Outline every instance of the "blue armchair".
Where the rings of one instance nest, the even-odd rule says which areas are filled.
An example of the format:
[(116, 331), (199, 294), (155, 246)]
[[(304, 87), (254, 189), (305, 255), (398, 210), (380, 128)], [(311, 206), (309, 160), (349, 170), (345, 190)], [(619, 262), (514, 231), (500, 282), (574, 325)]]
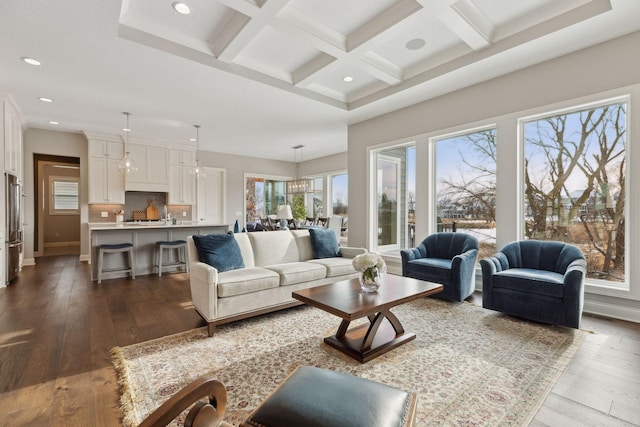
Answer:
[(507, 244), (504, 248), (493, 256), (480, 261), (483, 278), (483, 307), (530, 320), (578, 328), (582, 313), (584, 297), (584, 278), (586, 274), (586, 260), (580, 249), (573, 245), (562, 242), (552, 241), (523, 240)]
[(443, 284), (443, 291), (433, 295), (439, 298), (455, 301), (462, 301), (470, 296), (475, 290), (475, 269), (478, 252), (478, 242), (476, 238), (470, 235), (462, 233), (443, 232), (429, 235), (415, 248), (401, 250), (402, 266), (402, 276)]

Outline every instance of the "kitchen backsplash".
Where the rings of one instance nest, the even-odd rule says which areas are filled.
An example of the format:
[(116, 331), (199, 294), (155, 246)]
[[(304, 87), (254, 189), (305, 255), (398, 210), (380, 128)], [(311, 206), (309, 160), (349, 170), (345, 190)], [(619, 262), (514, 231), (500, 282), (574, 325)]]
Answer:
[[(145, 211), (148, 205), (148, 201), (151, 200), (154, 207), (158, 208), (159, 217), (164, 217), (164, 208), (166, 204), (167, 194), (158, 192), (146, 192), (130, 191), (125, 193), (125, 205), (118, 204), (112, 205), (89, 205), (89, 217), (88, 222), (92, 223), (107, 222), (116, 222), (116, 215), (120, 210), (124, 210), (124, 220), (129, 221), (133, 220), (133, 211)], [(169, 205), (166, 210), (179, 221), (192, 221), (192, 205)], [(107, 212), (107, 218), (102, 217), (102, 212)], [(182, 216), (184, 212), (187, 216)]]

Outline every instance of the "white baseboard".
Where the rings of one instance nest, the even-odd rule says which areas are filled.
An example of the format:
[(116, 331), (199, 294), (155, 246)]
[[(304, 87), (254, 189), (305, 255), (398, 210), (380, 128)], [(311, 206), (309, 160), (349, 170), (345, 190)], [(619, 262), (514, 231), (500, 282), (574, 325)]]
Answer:
[(91, 259), (89, 254), (81, 254), (79, 258), (79, 261), (82, 262), (88, 262), (90, 264)]
[(613, 318), (632, 322), (636, 323), (640, 323), (640, 309), (605, 303), (586, 300), (585, 298), (583, 312)]
[(36, 265), (36, 263), (35, 258), (28, 258), (30, 259), (25, 258), (24, 260), (23, 258), (22, 266), (31, 266)]
[(65, 247), (80, 246), (80, 241), (70, 241), (68, 242), (54, 242), (44, 243), (44, 247), (46, 248), (59, 247)]

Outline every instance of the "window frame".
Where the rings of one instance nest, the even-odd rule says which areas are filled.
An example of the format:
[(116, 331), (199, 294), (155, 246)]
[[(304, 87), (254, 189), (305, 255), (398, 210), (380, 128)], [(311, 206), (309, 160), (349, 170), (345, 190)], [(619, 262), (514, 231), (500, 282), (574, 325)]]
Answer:
[[(50, 175), (48, 184), (49, 200), (49, 207), (48, 211), (49, 215), (80, 215), (80, 195), (81, 191), (80, 182), (80, 177)], [(57, 209), (55, 206), (56, 197), (55, 186), (55, 182), (71, 182), (77, 184), (77, 191), (76, 195), (77, 209)]]
[[(519, 230), (519, 238), (522, 240), (526, 239), (525, 228), (524, 164), (525, 160), (525, 124), (539, 120), (560, 115), (577, 113), (605, 106), (624, 103), (626, 107), (625, 175), (625, 180), (629, 183), (625, 187), (625, 217), (631, 219), (633, 214), (632, 205), (629, 201), (633, 200), (633, 193), (637, 193), (637, 189), (640, 185), (636, 183), (629, 165), (634, 163), (632, 155), (634, 151), (632, 147), (633, 135), (631, 131), (633, 127), (632, 105), (633, 97), (630, 90), (623, 94), (609, 97), (603, 96), (598, 99), (597, 95), (590, 96), (588, 101), (582, 100), (568, 100), (553, 109), (537, 108), (533, 114), (525, 115), (520, 114), (517, 118), (518, 140), (518, 155), (519, 174), (518, 178), (519, 196), (519, 212), (518, 216)], [(638, 235), (637, 231), (640, 224), (634, 224), (630, 221), (626, 224), (625, 239), (625, 282), (613, 282), (601, 279), (585, 278), (585, 289), (591, 293), (618, 296), (620, 291), (630, 294), (633, 290), (631, 286), (632, 268), (632, 254), (632, 235)]]

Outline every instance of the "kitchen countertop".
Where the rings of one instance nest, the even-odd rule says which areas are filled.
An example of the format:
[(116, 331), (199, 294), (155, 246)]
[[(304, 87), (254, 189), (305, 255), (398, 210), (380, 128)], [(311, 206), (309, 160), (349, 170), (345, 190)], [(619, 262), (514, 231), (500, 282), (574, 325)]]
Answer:
[(218, 227), (222, 226), (226, 227), (230, 227), (229, 224), (218, 224), (193, 221), (178, 221), (176, 225), (170, 224), (166, 224), (161, 221), (157, 221), (149, 222), (144, 221), (140, 222), (110, 222), (88, 223), (89, 231), (104, 230), (142, 229), (155, 229), (178, 228)]

